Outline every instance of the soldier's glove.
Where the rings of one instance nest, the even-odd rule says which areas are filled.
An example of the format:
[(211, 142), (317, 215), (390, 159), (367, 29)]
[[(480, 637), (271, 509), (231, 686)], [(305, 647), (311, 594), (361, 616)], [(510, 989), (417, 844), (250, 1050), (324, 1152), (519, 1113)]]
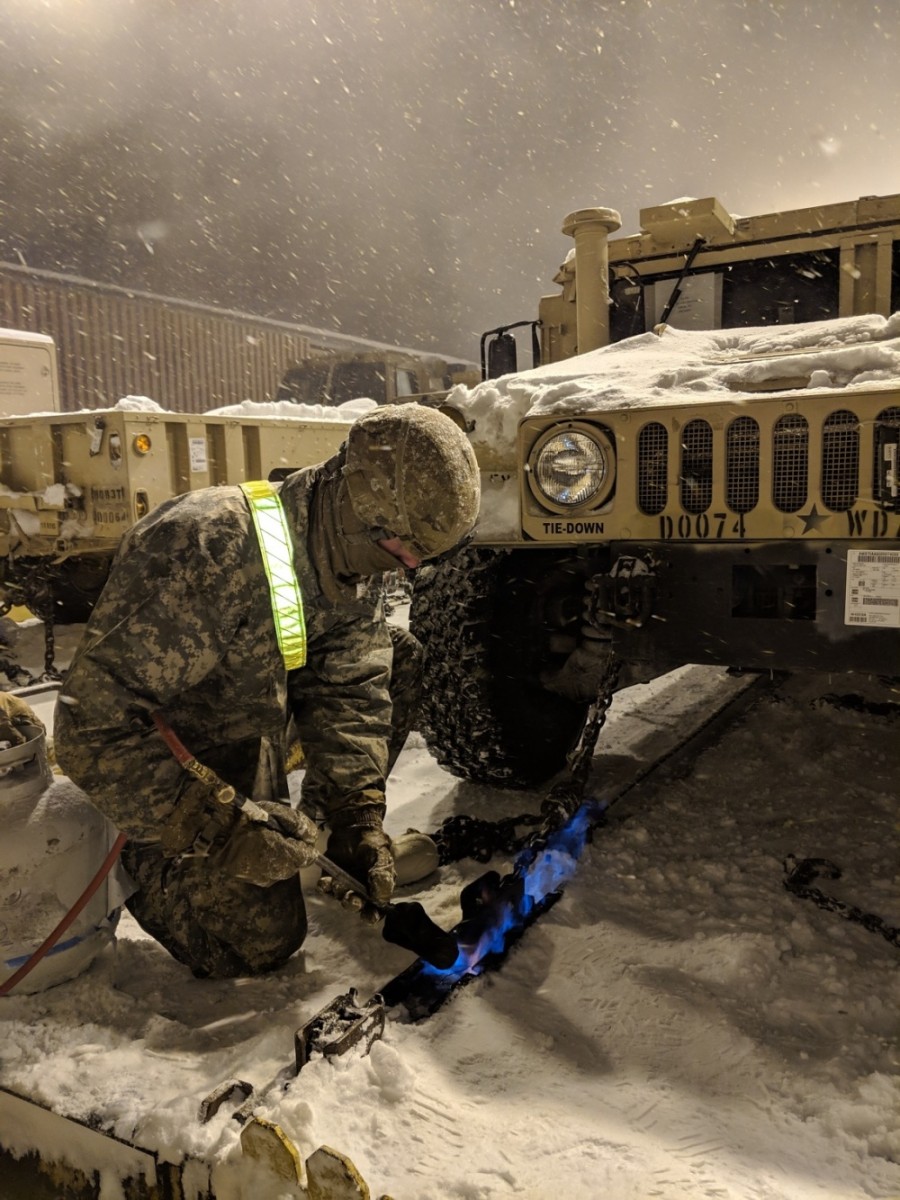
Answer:
[(251, 807), (265, 811), (269, 820), (265, 823), (241, 813), (221, 846), (211, 850), (210, 860), (216, 867), (229, 873), (239, 880), (264, 888), (295, 875), (300, 869), (313, 864), (316, 858), (317, 827), (308, 817), (283, 803), (262, 801)]
[[(389, 903), (395, 885), (396, 875), (390, 840), (382, 826), (382, 811), (379, 805), (346, 808), (331, 818), (332, 830), (327, 845), (326, 856), (366, 887), (371, 897), (380, 905)], [(378, 914), (363, 910), (362, 915), (378, 920)]]
[(195, 779), (186, 779), (171, 810), (165, 818), (160, 831), (161, 848), (166, 857), (175, 857), (182, 854), (206, 853), (213, 841), (221, 842), (230, 831), (237, 818), (237, 811), (233, 805), (221, 805), (215, 801), (207, 785)]
[(4, 742), (11, 746), (21, 745), (35, 736), (35, 731), (42, 732), (44, 728), (43, 724), (30, 707), (16, 696), (5, 692), (0, 692), (0, 742)]

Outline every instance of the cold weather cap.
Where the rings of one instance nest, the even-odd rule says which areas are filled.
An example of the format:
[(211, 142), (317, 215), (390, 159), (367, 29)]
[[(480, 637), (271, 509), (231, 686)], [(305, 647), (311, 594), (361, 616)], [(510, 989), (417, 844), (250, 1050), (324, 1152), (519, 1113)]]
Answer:
[(436, 410), (414, 403), (383, 406), (356, 421), (349, 431), (343, 472), (354, 513), (367, 527), (389, 537), (398, 537), (422, 559), (432, 558), (453, 549), (475, 526), (480, 502), (480, 476), (475, 456), (467, 437), (452, 419)]

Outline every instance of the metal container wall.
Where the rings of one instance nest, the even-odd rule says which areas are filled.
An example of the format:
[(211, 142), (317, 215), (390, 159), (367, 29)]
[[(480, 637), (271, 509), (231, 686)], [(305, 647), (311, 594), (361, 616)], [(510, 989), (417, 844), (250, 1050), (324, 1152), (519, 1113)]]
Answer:
[(307, 334), (284, 323), (62, 276), (0, 263), (0, 325), (50, 335), (57, 345), (63, 411), (110, 407), (126, 395), (145, 395), (171, 411), (197, 413), (246, 400), (261, 402), (273, 399), (286, 367), (310, 354), (310, 340)]

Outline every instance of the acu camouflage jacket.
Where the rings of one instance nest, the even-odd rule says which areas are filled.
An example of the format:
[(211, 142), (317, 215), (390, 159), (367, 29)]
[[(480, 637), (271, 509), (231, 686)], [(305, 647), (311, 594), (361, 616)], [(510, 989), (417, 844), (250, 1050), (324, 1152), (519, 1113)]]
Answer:
[(392, 653), (377, 576), (359, 588), (341, 586), (341, 604), (325, 601), (308, 548), (311, 493), (324, 474), (319, 466), (290, 475), (281, 494), (295, 546), (295, 566), (303, 597), (308, 639), (307, 666), (287, 675), (279, 651), (263, 562), (247, 501), (237, 487), (211, 487), (168, 501), (134, 526), (125, 539), (64, 682), (53, 723), (59, 765), (119, 829), (133, 837), (157, 839), (187, 779), (149, 720), (158, 708), (195, 757), (216, 767), (216, 750), (246, 742), (248, 757), (260, 737), (282, 746), (289, 701), (306, 759), (305, 798), (331, 812), (348, 805), (382, 803), (391, 711), (389, 690)]

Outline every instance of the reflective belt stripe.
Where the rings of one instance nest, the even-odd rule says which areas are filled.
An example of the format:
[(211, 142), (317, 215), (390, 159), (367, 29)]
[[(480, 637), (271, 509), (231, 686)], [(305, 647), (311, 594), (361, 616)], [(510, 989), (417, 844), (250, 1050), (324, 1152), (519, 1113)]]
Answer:
[(305, 620), (301, 592), (293, 564), (293, 549), (286, 518), (277, 491), (269, 481), (254, 481), (239, 485), (248, 500), (270, 589), (271, 606), (279, 647), (287, 670), (303, 667), (306, 663), (307, 643)]

